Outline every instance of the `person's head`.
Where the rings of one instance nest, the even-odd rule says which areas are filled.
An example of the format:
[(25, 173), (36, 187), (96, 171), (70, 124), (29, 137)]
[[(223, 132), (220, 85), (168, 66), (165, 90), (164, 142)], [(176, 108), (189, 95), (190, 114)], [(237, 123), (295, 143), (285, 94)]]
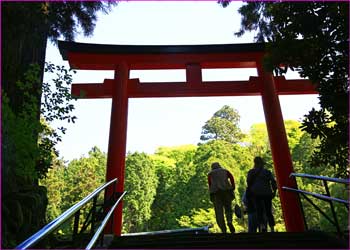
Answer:
[(213, 169), (211, 170), (216, 169), (221, 167), (219, 163), (217, 162), (215, 162), (211, 164), (211, 169)]
[(254, 167), (263, 167), (264, 165), (264, 160), (260, 157), (258, 156), (254, 158)]

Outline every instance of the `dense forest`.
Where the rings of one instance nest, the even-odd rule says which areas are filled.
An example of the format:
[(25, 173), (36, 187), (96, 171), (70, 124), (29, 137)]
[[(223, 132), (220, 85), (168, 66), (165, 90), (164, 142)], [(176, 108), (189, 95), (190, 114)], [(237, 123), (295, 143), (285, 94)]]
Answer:
[[(253, 165), (253, 158), (258, 155), (264, 158), (268, 169), (273, 170), (266, 127), (264, 123), (252, 125), (248, 133), (242, 133), (239, 128), (239, 115), (236, 110), (226, 105), (218, 111), (204, 125), (200, 137), (202, 141), (197, 145), (183, 145), (175, 147), (159, 147), (153, 155), (140, 152), (128, 152), (126, 162), (125, 190), (129, 192), (125, 199), (123, 211), (123, 233), (127, 233), (206, 226), (211, 225), (210, 232), (220, 232), (216, 224), (213, 207), (209, 199), (207, 184), (207, 173), (212, 162), (217, 161), (233, 173), (236, 184), (235, 203), (241, 205), (241, 198), (246, 186), (246, 174)], [(94, 146), (86, 156), (71, 161), (68, 165), (64, 165), (62, 160), (57, 160), (55, 164), (41, 184), (48, 188), (48, 199), (47, 220), (50, 221), (102, 184), (105, 179), (106, 153)], [(294, 166), (296, 172), (332, 176), (332, 169), (326, 168), (310, 168), (310, 158), (314, 148), (318, 145), (318, 141), (313, 139), (306, 133), (301, 131), (299, 122), (291, 120), (286, 120), (285, 125)], [(308, 203), (303, 201), (305, 214), (309, 229), (329, 231), (335, 231), (334, 227)], [(279, 197), (277, 196), (273, 201), (273, 211), (276, 221), (276, 230), (281, 232), (285, 230)], [(304, 180), (299, 180), (298, 185), (302, 189), (319, 193), (324, 193), (322, 184), (316, 181)], [(347, 199), (347, 192), (345, 186), (335, 184), (330, 186), (331, 192), (335, 197)], [(335, 206), (343, 229), (347, 227), (347, 212), (345, 206)], [(242, 219), (234, 218), (234, 225), (237, 232), (247, 232), (247, 219), (245, 215)], [(318, 200), (313, 201), (322, 207), (329, 215), (328, 205)], [(68, 224), (66, 228), (60, 230), (61, 234), (68, 233), (70, 229)], [(235, 138), (225, 136), (228, 131), (231, 135), (234, 130)]]

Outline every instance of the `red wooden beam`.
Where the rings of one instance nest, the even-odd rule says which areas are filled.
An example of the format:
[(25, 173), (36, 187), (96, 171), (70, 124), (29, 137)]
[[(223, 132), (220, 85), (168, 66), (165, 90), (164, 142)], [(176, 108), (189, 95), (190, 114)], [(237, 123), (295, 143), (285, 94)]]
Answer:
[(72, 87), (71, 92), (74, 97), (82, 99), (104, 98), (112, 98), (113, 86), (113, 79), (106, 79), (105, 78), (104, 83), (90, 83), (86, 84), (82, 83), (78, 83), (72, 84)]
[(76, 69), (87, 70), (114, 70), (117, 64), (121, 62), (126, 62), (131, 70), (154, 69), (185, 69), (188, 62), (200, 64), (202, 68), (256, 68), (256, 61), (260, 59), (263, 55), (263, 52), (228, 53), (198, 54), (100, 54), (88, 53), (68, 52), (68, 60), (71, 67)]
[(114, 70), (119, 63), (126, 63), (130, 69), (182, 69), (186, 68), (186, 64), (198, 64), (203, 68), (237, 68), (256, 67), (256, 61), (260, 61), (265, 52), (265, 43), (231, 44), (193, 45), (118, 45), (81, 43), (58, 41), (58, 46), (63, 59), (69, 61), (71, 67), (78, 69), (93, 69)]
[[(191, 79), (190, 83), (182, 82), (147, 83), (140, 83), (138, 79), (129, 79), (128, 84), (128, 97), (134, 98), (157, 97), (183, 97), (222, 96), (249, 96), (260, 95), (261, 91), (259, 87), (260, 77), (250, 77), (249, 81), (234, 81), (200, 82)], [(78, 98), (86, 99), (95, 98), (111, 98), (112, 94), (113, 80), (109, 79), (105, 79), (103, 84), (72, 84), (72, 94)], [(281, 95), (313, 94), (317, 94), (316, 86), (308, 80), (287, 80), (283, 77), (275, 77), (277, 93)]]
[[(306, 79), (294, 79), (288, 80), (283, 76), (276, 76), (278, 77), (274, 77), (274, 81), (276, 89), (278, 95), (290, 95), (309, 94), (318, 94), (317, 87), (317, 85)], [(250, 77), (250, 81), (255, 84), (260, 86), (261, 81), (262, 83), (262, 78), (258, 77)]]
[(276, 86), (277, 92), (280, 95), (287, 95), (308, 94), (318, 94), (317, 88), (317, 84), (312, 83), (310, 80), (304, 79), (296, 79), (286, 80), (284, 76), (279, 76), (281, 77), (276, 77), (274, 78)]
[(195, 84), (195, 85), (184, 82), (173, 83), (139, 83), (137, 78), (129, 81), (128, 92), (130, 97), (136, 98), (139, 97), (191, 97), (214, 96), (244, 96), (259, 95), (259, 91), (257, 87), (248, 81), (233, 81), (227, 82), (223, 81), (217, 82), (203, 82), (199, 85), (200, 84)]

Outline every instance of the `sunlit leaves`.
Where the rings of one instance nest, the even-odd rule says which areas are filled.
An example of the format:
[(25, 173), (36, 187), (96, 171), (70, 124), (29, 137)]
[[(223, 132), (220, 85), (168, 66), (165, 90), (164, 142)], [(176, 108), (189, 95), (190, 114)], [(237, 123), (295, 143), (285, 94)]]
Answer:
[(125, 212), (124, 217), (123, 230), (128, 233), (148, 231), (148, 221), (151, 217), (151, 205), (152, 205), (156, 195), (156, 191), (158, 183), (155, 167), (150, 157), (144, 153), (134, 152), (136, 153), (128, 154), (126, 162), (125, 179), (125, 189), (128, 193), (124, 200), (124, 210)]
[[(267, 70), (274, 69), (277, 74), (285, 74), (287, 69), (297, 70), (301, 77), (307, 77), (318, 87), (321, 110), (312, 110), (305, 117), (303, 124), (303, 130), (309, 132), (313, 138), (319, 138), (321, 143), (314, 152), (312, 159), (312, 166), (327, 165), (334, 168), (334, 176), (347, 177), (348, 155), (349, 144), (347, 132), (349, 128), (348, 119), (349, 78), (348, 73), (349, 51), (348, 41), (349, 33), (349, 2), (319, 2), (311, 1), (307, 2), (251, 2), (244, 4), (238, 11), (242, 15), (241, 28), (237, 35), (241, 35), (248, 31), (257, 31), (256, 41), (272, 42), (267, 44), (268, 55), (264, 61), (264, 65)], [(281, 63), (287, 67), (280, 67)]]
[(222, 140), (226, 141), (230, 143), (236, 143), (240, 141), (243, 137), (243, 135), (239, 127), (239, 123), (240, 117), (237, 111), (229, 106), (225, 104), (221, 109), (214, 113), (214, 114), (205, 124), (202, 128), (202, 131), (200, 139), (203, 141), (214, 140)]

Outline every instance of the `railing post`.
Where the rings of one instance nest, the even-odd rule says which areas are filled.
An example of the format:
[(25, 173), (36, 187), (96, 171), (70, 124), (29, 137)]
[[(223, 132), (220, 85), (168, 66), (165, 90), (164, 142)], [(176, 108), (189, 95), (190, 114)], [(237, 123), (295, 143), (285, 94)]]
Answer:
[(74, 221), (73, 234), (73, 240), (76, 240), (76, 237), (78, 233), (79, 221), (80, 213), (80, 209), (75, 213), (74, 217)]
[[(341, 232), (338, 220), (337, 219), (337, 218), (334, 207), (332, 200), (329, 201), (329, 202), (331, 209), (332, 214), (334, 219), (335, 225), (337, 229), (338, 234), (341, 234)], [(328, 185), (326, 180), (323, 180), (324, 188), (325, 186), (326, 193), (328, 197), (331, 197), (330, 191), (329, 190)]]
[[(113, 202), (115, 197), (116, 191), (116, 182), (114, 182), (113, 185), (113, 190), (111, 194), (110, 200), (113, 200)], [(111, 232), (113, 232), (114, 224), (115, 211), (114, 213), (113, 211), (110, 222), (111, 228)]]
[(97, 199), (97, 195), (95, 198), (94, 196), (92, 208), (91, 221), (91, 231), (90, 229), (91, 234), (93, 234), (95, 229), (96, 215), (96, 209)]

